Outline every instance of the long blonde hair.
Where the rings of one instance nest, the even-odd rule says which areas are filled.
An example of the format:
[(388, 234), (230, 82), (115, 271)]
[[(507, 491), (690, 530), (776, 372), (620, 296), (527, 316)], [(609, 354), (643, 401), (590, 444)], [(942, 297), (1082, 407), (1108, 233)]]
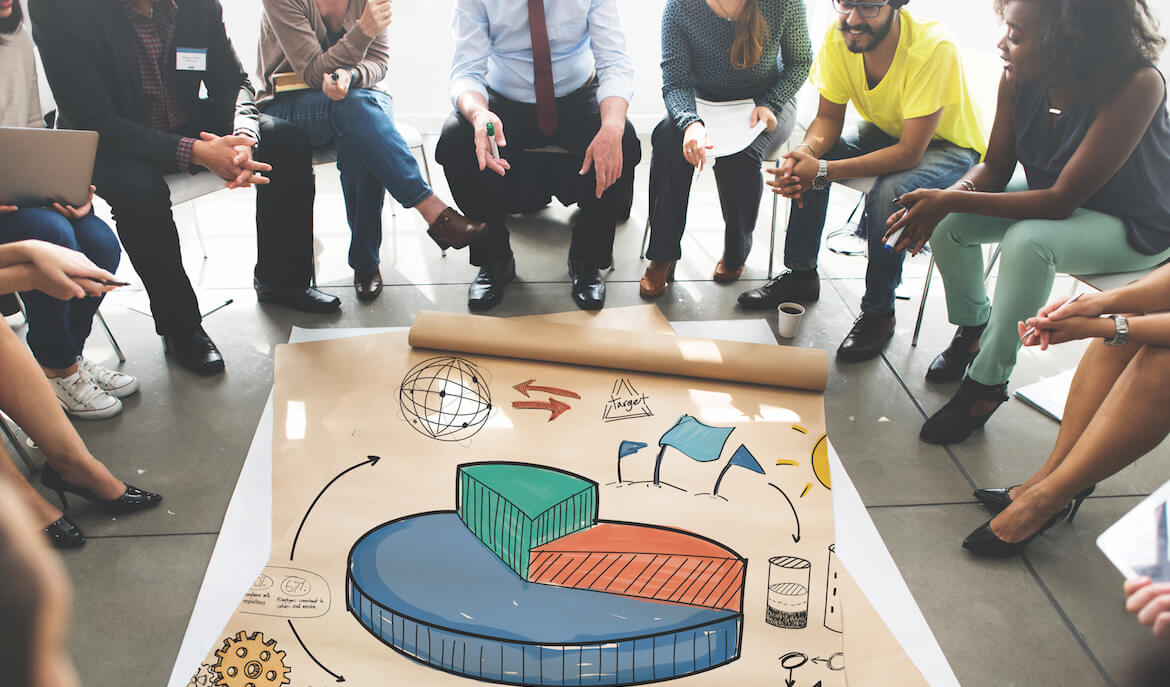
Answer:
[(762, 57), (765, 43), (769, 36), (769, 27), (757, 0), (746, 0), (735, 18), (735, 31), (729, 53), (731, 64), (737, 69), (747, 69), (755, 66)]

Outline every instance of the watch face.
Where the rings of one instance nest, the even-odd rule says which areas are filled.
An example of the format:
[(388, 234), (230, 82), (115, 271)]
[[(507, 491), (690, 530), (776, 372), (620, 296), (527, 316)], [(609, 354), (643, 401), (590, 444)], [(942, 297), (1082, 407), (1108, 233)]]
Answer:
[(826, 189), (828, 185), (827, 177), (818, 175), (818, 176), (814, 178), (811, 185), (814, 190), (822, 191)]

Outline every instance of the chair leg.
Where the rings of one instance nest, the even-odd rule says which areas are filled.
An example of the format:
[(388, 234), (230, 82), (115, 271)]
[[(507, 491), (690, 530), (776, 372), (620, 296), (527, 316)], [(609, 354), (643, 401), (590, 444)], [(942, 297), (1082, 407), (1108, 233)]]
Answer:
[(194, 228), (197, 240), (204, 260), (208, 259), (208, 254), (205, 245), (196, 205), (196, 201), (189, 201), (192, 215)]
[(931, 254), (926, 275), (915, 327), (913, 334), (911, 343), (912, 347), (916, 347), (923, 321), (925, 308), (929, 291), (935, 263), (933, 254)]
[(126, 359), (117, 341), (99, 309), (96, 315), (99, 323), (103, 328), (108, 339), (115, 352), (120, 363), (125, 363)]
[(650, 231), (650, 220), (648, 215), (647, 217), (644, 229), (644, 233), (642, 238), (641, 245), (640, 258), (645, 260), (646, 256), (647, 245)]
[(31, 459), (16, 435), (5, 416), (0, 415), (0, 432), (2, 432), (26, 466), (31, 474), (35, 474), (38, 469), (36, 465)]
[(985, 268), (984, 281), (986, 282), (991, 272), (1000, 256), (1001, 246), (997, 244), (988, 262), (986, 269)]

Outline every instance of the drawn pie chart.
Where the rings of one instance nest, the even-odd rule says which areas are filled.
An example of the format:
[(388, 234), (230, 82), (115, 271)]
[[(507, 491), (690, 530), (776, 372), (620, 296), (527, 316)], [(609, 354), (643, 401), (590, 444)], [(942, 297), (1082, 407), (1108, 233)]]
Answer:
[(507, 684), (542, 685), (632, 685), (671, 679), (713, 669), (738, 659), (742, 641), (742, 591), (747, 561), (717, 542), (674, 529), (636, 524), (597, 521), (597, 484), (568, 473), (518, 463), (482, 463), (459, 467), (457, 510), (414, 514), (376, 527), (357, 540), (350, 553), (347, 580), (347, 607), (361, 625), (386, 645), (417, 662), (455, 675)]

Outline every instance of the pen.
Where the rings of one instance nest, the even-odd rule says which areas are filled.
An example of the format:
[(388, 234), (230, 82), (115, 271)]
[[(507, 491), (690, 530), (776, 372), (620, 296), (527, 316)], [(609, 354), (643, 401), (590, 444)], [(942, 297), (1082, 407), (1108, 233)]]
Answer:
[[(1059, 307), (1049, 315), (1049, 318), (1062, 311), (1066, 307), (1077, 301), (1083, 294), (1077, 294)], [(1029, 327), (1020, 338), (1021, 342), (1035, 334), (1036, 330), (1035, 327)]]
[(120, 287), (127, 286), (130, 284), (127, 282), (113, 280), (95, 279), (90, 280), (102, 285)]
[(494, 138), (495, 135), (494, 130), (494, 125), (491, 121), (486, 124), (486, 131), (489, 143), (491, 155), (493, 159), (500, 159), (498, 146)]
[[(889, 251), (893, 251), (905, 228), (904, 227), (897, 230), (883, 245), (884, 248)], [(901, 200), (901, 196), (897, 196), (892, 200), (893, 204), (898, 205)], [(904, 207), (907, 211), (910, 206), (908, 205)]]

